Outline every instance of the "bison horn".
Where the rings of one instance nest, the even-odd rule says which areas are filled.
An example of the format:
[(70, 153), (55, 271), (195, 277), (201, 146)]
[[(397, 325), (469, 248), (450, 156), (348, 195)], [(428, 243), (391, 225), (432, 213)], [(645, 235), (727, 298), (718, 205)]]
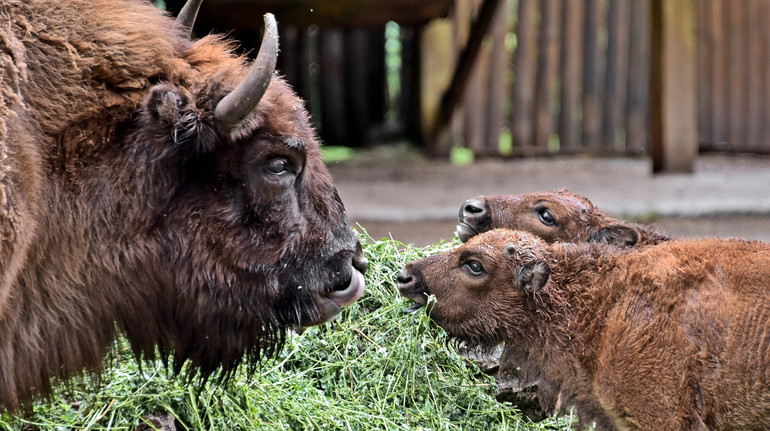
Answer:
[(188, 0), (183, 7), (176, 18), (176, 22), (180, 24), (183, 28), (187, 30), (188, 37), (191, 35), (194, 23), (196, 19), (202, 0)]
[(255, 61), (245, 79), (230, 93), (219, 102), (214, 110), (214, 114), (218, 124), (229, 131), (239, 125), (249, 114), (255, 108), (268, 87), (276, 66), (278, 47), (278, 37), (277, 26), (274, 16), (269, 13), (264, 15), (265, 27), (263, 40)]

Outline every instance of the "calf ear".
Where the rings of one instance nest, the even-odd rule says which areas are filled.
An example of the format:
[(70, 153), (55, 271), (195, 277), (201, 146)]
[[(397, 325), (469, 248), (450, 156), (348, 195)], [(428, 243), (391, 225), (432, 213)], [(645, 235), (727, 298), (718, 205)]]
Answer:
[(603, 228), (589, 237), (587, 242), (604, 243), (621, 247), (631, 247), (637, 244), (639, 240), (639, 235), (637, 231), (627, 226), (621, 225), (612, 225)]
[(537, 292), (545, 286), (551, 274), (551, 269), (549, 264), (543, 260), (536, 260), (519, 268), (516, 275), (516, 280), (515, 280), (517, 287), (529, 294), (533, 294)]

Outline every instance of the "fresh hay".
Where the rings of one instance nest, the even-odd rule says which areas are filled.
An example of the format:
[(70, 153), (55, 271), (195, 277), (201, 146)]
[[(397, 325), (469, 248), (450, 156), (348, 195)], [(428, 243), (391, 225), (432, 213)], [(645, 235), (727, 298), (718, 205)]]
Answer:
[(408, 314), (403, 311), (411, 304), (399, 296), (394, 283), (396, 274), (409, 261), (453, 247), (455, 243), (441, 243), (425, 248), (418, 248), (388, 239), (374, 240), (364, 232), (360, 237), (370, 266), (366, 275), (367, 291), (360, 301), (344, 310), (334, 322), (289, 337), (282, 353), (261, 366), (258, 372), (250, 374), (240, 368), (231, 380), (223, 383), (209, 382), (203, 385), (185, 385), (184, 379), (174, 378), (160, 361), (138, 365), (127, 347), (119, 344), (117, 354), (106, 364), (101, 379), (91, 379), (60, 386), (53, 398), (39, 401), (25, 413), (0, 415), (0, 428), (11, 430), (33, 429), (134, 430), (152, 414), (171, 415), (176, 419), (177, 429), (208, 430), (496, 430), (570, 429), (570, 418), (557, 418), (534, 424), (526, 421), (514, 407), (494, 400), (496, 381), (480, 373), (476, 365), (459, 354), (456, 345), (448, 341), (445, 333), (430, 321), (422, 311)]

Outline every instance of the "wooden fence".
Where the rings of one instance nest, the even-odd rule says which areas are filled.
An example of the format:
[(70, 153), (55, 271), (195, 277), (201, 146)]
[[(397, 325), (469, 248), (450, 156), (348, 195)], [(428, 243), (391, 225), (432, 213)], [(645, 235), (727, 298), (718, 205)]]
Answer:
[(696, 8), (698, 40), (698, 124), (700, 149), (736, 152), (770, 153), (770, 61), (770, 3), (766, 0), (699, 0)]
[[(643, 0), (503, 0), (470, 77), (464, 99), (449, 126), (449, 145), (469, 147), (476, 155), (493, 157), (562, 154), (606, 154), (633, 155), (650, 154), (650, 98), (651, 2)], [(425, 18), (401, 23), (399, 95), (389, 93), (385, 60), (385, 26), (376, 23), (347, 27), (302, 22), (281, 24), (281, 51), (279, 69), (309, 103), (323, 139), (329, 144), (363, 146), (381, 139), (382, 134), (394, 131), (416, 140), (426, 135), (426, 88), (435, 86), (439, 74), (449, 71), (467, 40), (470, 26), (480, 7), (482, 0), (453, 0), (450, 16), (439, 20), (452, 29), (434, 33)], [(695, 25), (698, 140), (701, 151), (770, 153), (770, 0), (694, 0), (696, 22), (682, 25)], [(218, 31), (234, 29), (231, 34), (249, 45), (258, 43), (260, 28), (240, 28), (235, 22)], [(211, 0), (212, 11), (218, 2)], [(172, 6), (177, 0), (165, 0)]]
[[(459, 142), (463, 142), (478, 155), (532, 155), (585, 153), (598, 154), (641, 154), (647, 151), (649, 139), (648, 116), (649, 61), (650, 43), (649, 31), (650, 13), (649, 2), (628, 0), (519, 0), (507, 2), (503, 22), (495, 24), (481, 61), (470, 83), (464, 118), (457, 119), (464, 126), (453, 126), (463, 134), (453, 136)], [(502, 146), (498, 130), (509, 131), (510, 138), (504, 137)], [(488, 127), (477, 127), (477, 118), (485, 118)]]

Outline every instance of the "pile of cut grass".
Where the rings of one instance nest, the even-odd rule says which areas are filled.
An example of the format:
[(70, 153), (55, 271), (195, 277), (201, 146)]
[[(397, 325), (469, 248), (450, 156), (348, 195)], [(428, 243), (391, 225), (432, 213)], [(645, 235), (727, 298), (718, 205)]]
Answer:
[(513, 406), (497, 402), (494, 397), (495, 380), (480, 374), (475, 364), (462, 357), (443, 331), (430, 322), (423, 312), (408, 314), (403, 312), (410, 304), (399, 296), (394, 284), (395, 275), (407, 262), (455, 246), (444, 242), (427, 248), (417, 248), (389, 240), (376, 241), (363, 234), (362, 241), (370, 266), (366, 275), (367, 291), (361, 300), (348, 308), (332, 323), (289, 336), (284, 349), (277, 358), (267, 361), (253, 374), (240, 369), (231, 381), (223, 384), (185, 385), (183, 379), (172, 377), (160, 362), (138, 365), (124, 344), (107, 367), (99, 383), (88, 379), (59, 387), (53, 398), (36, 403), (27, 414), (0, 414), (0, 428), (14, 430), (44, 429), (49, 430), (134, 430), (151, 414), (171, 415), (177, 420), (177, 429), (209, 430), (486, 430), (569, 429), (570, 423), (565, 417), (534, 424), (527, 422)]

